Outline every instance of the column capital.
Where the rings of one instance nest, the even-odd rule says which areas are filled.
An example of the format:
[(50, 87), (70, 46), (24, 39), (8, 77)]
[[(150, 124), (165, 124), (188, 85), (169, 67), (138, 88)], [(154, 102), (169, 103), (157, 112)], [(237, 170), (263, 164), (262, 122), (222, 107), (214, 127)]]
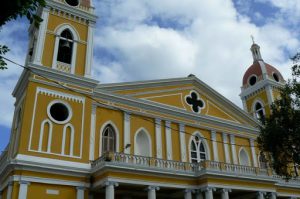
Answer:
[(126, 112), (124, 112), (124, 117), (126, 121), (129, 121), (130, 119), (130, 114)]
[(21, 185), (30, 185), (30, 182), (22, 180), (20, 180), (19, 183)]
[(104, 184), (104, 186), (111, 186), (118, 187), (119, 185), (119, 183), (111, 181), (106, 181)]
[(161, 123), (161, 119), (159, 118), (155, 118), (155, 124), (160, 125)]
[(228, 134), (224, 132), (223, 131), (222, 136), (224, 144), (227, 144), (228, 142), (228, 137), (227, 139)]
[(169, 121), (165, 121), (165, 124), (167, 128), (170, 128), (171, 124), (171, 122)]
[(254, 141), (256, 141), (252, 138), (250, 138), (250, 146), (253, 147), (254, 147)]
[(232, 190), (228, 188), (224, 188), (220, 189), (220, 192), (223, 193), (227, 192), (231, 192)]
[(231, 144), (235, 144), (235, 135), (231, 134), (230, 135), (230, 142)]
[(147, 190), (156, 190), (156, 191), (160, 190), (160, 187), (156, 186), (149, 185), (147, 188)]
[(263, 195), (264, 197), (266, 194), (266, 192), (262, 191), (258, 191), (256, 195), (259, 196)]
[(81, 186), (76, 187), (77, 190), (86, 190), (88, 188)]
[(196, 191), (192, 189), (186, 189), (185, 188), (184, 193), (194, 193)]
[(203, 188), (201, 190), (202, 192), (211, 191), (216, 191), (216, 188), (214, 187), (208, 187), (210, 186)]
[(215, 130), (211, 130), (211, 137), (212, 141), (216, 141), (216, 131)]
[(9, 181), (8, 184), (8, 186), (12, 186), (13, 185), (13, 181)]

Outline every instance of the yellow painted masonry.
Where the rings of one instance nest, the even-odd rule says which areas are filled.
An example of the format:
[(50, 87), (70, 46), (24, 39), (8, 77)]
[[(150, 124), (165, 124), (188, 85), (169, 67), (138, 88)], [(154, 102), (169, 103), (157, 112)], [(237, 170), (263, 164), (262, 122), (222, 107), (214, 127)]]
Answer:
[(256, 100), (258, 100), (262, 102), (265, 109), (266, 116), (268, 116), (270, 113), (270, 107), (269, 107), (267, 95), (265, 90), (262, 91), (257, 94), (253, 96), (252, 96), (246, 100), (247, 107), (247, 111), (248, 109), (251, 115), (254, 115), (254, 112), (253, 107)]
[(45, 184), (35, 183), (31, 183), (28, 187), (27, 199), (28, 198), (34, 198), (53, 199), (62, 199), (60, 198), (68, 199), (72, 199), (76, 198), (76, 196), (77, 192), (76, 187), (68, 186), (57, 185)]
[[(75, 101), (63, 99), (39, 93), (37, 95), (37, 89), (39, 84), (31, 82), (28, 86), (25, 99), (25, 105), (24, 116), (22, 122), (21, 140), (23, 140), (20, 144), (19, 153), (24, 154), (49, 158), (53, 158), (57, 159), (82, 162), (88, 162), (89, 158), (89, 141), (90, 125), (91, 107), (91, 100), (85, 99), (85, 103), (80, 103)], [(66, 125), (61, 124), (57, 124), (49, 119), (47, 112), (47, 106), (54, 100), (58, 100), (67, 104), (71, 107), (73, 116), (68, 123), (74, 127), (74, 145), (73, 156), (65, 149), (65, 155), (60, 155), (63, 153), (62, 148), (63, 144), (62, 139), (64, 127)], [(48, 121), (52, 123), (53, 128), (52, 135), (51, 149), (47, 152), (47, 145), (49, 125), (44, 127), (44, 136), (41, 148), (43, 150), (39, 151), (41, 134), (41, 126), (44, 121)], [(59, 91), (63, 91), (64, 90), (44, 85), (43, 88)], [(71, 92), (65, 91), (64, 92), (75, 96), (79, 94)], [(74, 158), (79, 157), (81, 158)]]

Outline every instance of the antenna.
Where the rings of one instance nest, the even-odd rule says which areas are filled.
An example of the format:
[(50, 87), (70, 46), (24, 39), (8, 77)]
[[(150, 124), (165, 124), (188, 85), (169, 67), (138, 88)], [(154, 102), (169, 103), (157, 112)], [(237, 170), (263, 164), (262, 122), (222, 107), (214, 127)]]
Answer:
[(253, 44), (255, 44), (254, 40), (254, 36), (252, 34), (251, 37)]

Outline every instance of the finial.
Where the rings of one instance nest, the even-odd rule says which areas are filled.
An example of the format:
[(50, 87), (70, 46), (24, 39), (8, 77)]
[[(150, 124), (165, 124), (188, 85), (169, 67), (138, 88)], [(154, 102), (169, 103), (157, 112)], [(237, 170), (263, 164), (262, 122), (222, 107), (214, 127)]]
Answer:
[(255, 44), (254, 40), (254, 36), (252, 34), (251, 37), (253, 44)]

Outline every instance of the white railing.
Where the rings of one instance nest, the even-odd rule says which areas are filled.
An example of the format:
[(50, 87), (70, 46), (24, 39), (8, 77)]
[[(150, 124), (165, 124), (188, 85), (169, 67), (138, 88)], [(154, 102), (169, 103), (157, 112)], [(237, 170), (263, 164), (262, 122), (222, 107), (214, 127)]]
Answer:
[(94, 171), (96, 171), (107, 165), (121, 166), (129, 168), (135, 168), (150, 169), (158, 171), (164, 170), (165, 171), (179, 172), (183, 172), (198, 176), (206, 172), (215, 172), (219, 173), (235, 175), (244, 176), (263, 177), (267, 177), (271, 178), (280, 183), (296, 184), (299, 185), (300, 183), (300, 178), (293, 178), (287, 182), (280, 176), (274, 175), (272, 170), (269, 168), (261, 168), (242, 165), (231, 164), (222, 162), (217, 162), (208, 160), (202, 161), (199, 163), (192, 163), (176, 161), (160, 159), (159, 158), (149, 157), (112, 152), (108, 152), (96, 160), (92, 162), (92, 167)]
[(199, 165), (194, 163), (190, 163), (177, 161), (167, 160), (157, 158), (141, 156), (137, 155), (133, 155), (121, 153), (113, 153), (109, 152), (107, 153), (106, 153), (98, 159), (93, 162), (92, 163), (92, 168), (97, 168), (102, 166), (104, 162), (108, 162), (112, 164), (125, 165), (130, 165), (136, 167), (153, 168), (166, 170), (177, 171), (181, 171), (194, 172), (197, 170)]
[(70, 73), (71, 71), (71, 65), (69, 64), (57, 61), (57, 70), (64, 71), (62, 72)]

